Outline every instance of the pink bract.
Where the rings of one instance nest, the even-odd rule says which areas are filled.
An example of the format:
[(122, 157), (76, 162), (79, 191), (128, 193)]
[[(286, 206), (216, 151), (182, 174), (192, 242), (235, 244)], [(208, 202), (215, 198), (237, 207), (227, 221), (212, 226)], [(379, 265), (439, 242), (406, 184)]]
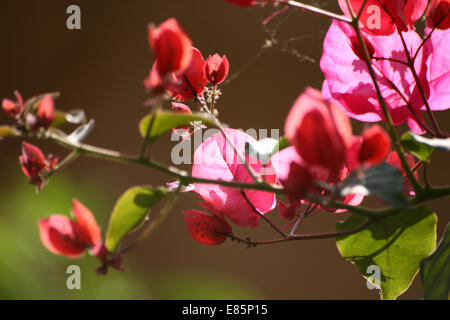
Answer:
[[(199, 146), (195, 153), (192, 174), (194, 177), (237, 182), (254, 183), (244, 164), (239, 161), (237, 156), (230, 145), (226, 141), (222, 133), (217, 133), (209, 138)], [(241, 193), (240, 189), (208, 184), (201, 184), (195, 183), (195, 192), (205, 201), (209, 203), (217, 210), (237, 225), (256, 227), (260, 218), (259, 214), (253, 210)], [(245, 195), (259, 213), (265, 213), (271, 211), (276, 205), (276, 201), (275, 194), (269, 192), (250, 190), (245, 190)], [(244, 155), (245, 145), (246, 141), (255, 141), (252, 137), (241, 131), (233, 129), (226, 129), (227, 134), (240, 153)], [(263, 166), (259, 161), (246, 157), (255, 173), (260, 174), (262, 173)], [(270, 183), (275, 183), (275, 174), (270, 174), (265, 176), (266, 181)], [(268, 172), (274, 173), (269, 164)]]

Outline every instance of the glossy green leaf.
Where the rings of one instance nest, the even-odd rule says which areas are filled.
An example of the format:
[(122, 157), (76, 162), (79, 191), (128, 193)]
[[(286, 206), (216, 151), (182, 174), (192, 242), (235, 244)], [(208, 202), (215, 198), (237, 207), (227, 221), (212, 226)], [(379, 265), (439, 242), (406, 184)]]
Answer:
[(406, 150), (414, 155), (421, 160), (425, 162), (428, 161), (431, 156), (435, 150), (435, 148), (431, 146), (417, 141), (413, 133), (406, 133), (402, 136), (401, 140), (401, 144)]
[(421, 262), (421, 269), (420, 271), (422, 280), (424, 287), (424, 299), (429, 300), (448, 300), (450, 289), (450, 235), (449, 224), (446, 229), (446, 231), (436, 250)]
[[(360, 232), (337, 239), (337, 247), (343, 257), (353, 263), (365, 278), (376, 284), (376, 279), (372, 277), (371, 269), (379, 267), (380, 272), (379, 286), (382, 299), (395, 299), (408, 289), (419, 270), (420, 262), (434, 250), (436, 243), (436, 230), (437, 216), (424, 206), (413, 209), (407, 210), (373, 223)], [(346, 221), (337, 225), (337, 231), (352, 230), (364, 221), (363, 217), (353, 215)]]
[(206, 115), (198, 113), (190, 114), (177, 113), (166, 111), (162, 111), (157, 113), (153, 120), (153, 115), (148, 115), (144, 117), (141, 121), (139, 125), (139, 129), (142, 137), (145, 138), (149, 129), (149, 126), (151, 126), (151, 132), (149, 133), (147, 138), (151, 140), (155, 138), (172, 129), (179, 127), (186, 126), (193, 122), (201, 121), (204, 125), (215, 126), (213, 120)]
[(336, 186), (339, 190), (340, 194), (344, 196), (357, 193), (367, 195), (373, 195), (383, 200), (389, 204), (398, 207), (406, 206), (406, 203), (403, 194), (404, 177), (400, 170), (386, 163), (382, 163), (382, 164), (375, 166), (364, 172), (356, 172), (356, 171), (340, 184)]
[(127, 190), (118, 200), (111, 215), (109, 225), (106, 236), (105, 244), (107, 249), (111, 252), (115, 252), (117, 249), (122, 239), (130, 232), (139, 226), (143, 221), (151, 208), (162, 198), (169, 192), (166, 189), (160, 188), (155, 189), (150, 186), (137, 186)]

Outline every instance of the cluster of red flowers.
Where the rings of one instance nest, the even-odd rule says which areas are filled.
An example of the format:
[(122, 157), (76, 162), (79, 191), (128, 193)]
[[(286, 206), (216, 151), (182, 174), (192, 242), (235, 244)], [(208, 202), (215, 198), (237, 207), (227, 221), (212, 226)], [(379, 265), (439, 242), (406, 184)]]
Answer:
[(152, 24), (149, 28), (149, 37), (150, 47), (153, 49), (156, 59), (148, 77), (144, 83), (146, 88), (150, 90), (154, 94), (160, 94), (166, 91), (172, 95), (175, 100), (180, 101), (184, 101), (196, 97), (203, 92), (208, 82), (216, 86), (222, 83), (227, 77), (229, 70), (229, 63), (225, 55), (222, 57), (217, 54), (211, 56), (205, 61), (200, 51), (196, 48), (192, 46), (192, 42), (175, 19), (171, 18), (166, 21), (157, 27)]
[(92, 212), (77, 200), (73, 200), (73, 213), (75, 221), (65, 216), (57, 214), (53, 214), (48, 218), (39, 220), (39, 227), (41, 240), (44, 246), (52, 253), (65, 256), (73, 259), (81, 257), (88, 248), (102, 263), (96, 271), (101, 274), (106, 274), (109, 266), (121, 271), (121, 258), (120, 254), (114, 255), (109, 252), (102, 243), (100, 229)]

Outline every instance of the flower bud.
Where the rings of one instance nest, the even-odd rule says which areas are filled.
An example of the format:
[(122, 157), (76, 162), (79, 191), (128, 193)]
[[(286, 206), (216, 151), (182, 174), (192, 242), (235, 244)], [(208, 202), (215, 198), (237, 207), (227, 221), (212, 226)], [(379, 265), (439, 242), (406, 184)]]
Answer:
[(221, 58), (218, 54), (214, 54), (216, 55), (211, 56), (210, 55), (206, 61), (205, 68), (206, 77), (210, 82), (215, 85), (221, 84), (226, 78), (229, 72), (229, 63), (225, 55)]
[(154, 50), (156, 58), (158, 71), (162, 78), (167, 74), (185, 69), (190, 63), (192, 55), (192, 42), (179, 25), (176, 19), (172, 18), (167, 20), (158, 27), (151, 25), (149, 28), (149, 40), (151, 48)]

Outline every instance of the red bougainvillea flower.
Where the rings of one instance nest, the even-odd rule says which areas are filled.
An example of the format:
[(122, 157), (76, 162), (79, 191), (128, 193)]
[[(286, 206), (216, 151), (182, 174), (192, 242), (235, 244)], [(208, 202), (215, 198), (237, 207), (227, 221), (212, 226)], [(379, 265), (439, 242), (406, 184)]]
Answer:
[(111, 267), (117, 270), (122, 271), (124, 270), (121, 265), (122, 261), (122, 257), (120, 253), (121, 252), (112, 254), (108, 251), (102, 242), (97, 243), (92, 249), (92, 253), (102, 262), (101, 266), (94, 270), (99, 274), (103, 275), (107, 275), (109, 267)]
[(215, 85), (221, 84), (226, 78), (229, 72), (229, 63), (225, 55), (221, 57), (217, 54), (212, 55), (214, 56), (209, 56), (207, 60), (206, 59), (205, 70), (206, 76), (209, 81), (210, 82)]
[(42, 176), (42, 172), (49, 170), (53, 170), (56, 166), (58, 162), (59, 158), (50, 155), (47, 160), (42, 152), (38, 147), (23, 141), (22, 148), (22, 154), (19, 159), (22, 169), (24, 173), (29, 179), (29, 183), (38, 187), (38, 192), (42, 189), (45, 183), (45, 181)]
[(69, 258), (77, 258), (83, 255), (86, 249), (91, 248), (101, 242), (100, 230), (93, 214), (86, 207), (76, 200), (73, 200), (73, 213), (76, 220), (72, 220), (65, 216), (54, 214), (48, 218), (39, 220), (39, 226), (41, 241), (46, 248), (54, 254), (63, 255)]
[[(411, 28), (413, 28), (414, 23), (422, 16), (427, 6), (427, 0), (368, 0), (365, 6), (362, 10), (360, 21), (364, 31), (377, 35), (391, 35), (397, 28), (401, 31), (406, 31)], [(350, 16), (347, 1), (350, 3), (352, 10), (355, 16), (360, 10), (365, 0), (339, 0), (339, 4), (343, 12), (348, 16)]]
[[(356, 35), (352, 28), (346, 24), (338, 22), (333, 22), (325, 38), (322, 58), (320, 64), (326, 80), (321, 91), (325, 97), (331, 97), (339, 102), (349, 116), (358, 120), (366, 122), (374, 122), (383, 120), (383, 113), (377, 97), (376, 91), (366, 65), (352, 45), (352, 40)], [(366, 39), (373, 49), (373, 57), (372, 61), (376, 74), (377, 81), (395, 125), (401, 124), (407, 120), (410, 127), (416, 134), (425, 132), (420, 126), (417, 119), (422, 119), (420, 112), (421, 108), (425, 108), (412, 74), (408, 67), (402, 63), (396, 61), (376, 59), (376, 56), (406, 62), (406, 57), (402, 43), (398, 34), (383, 37), (366, 35)], [(411, 57), (415, 54), (422, 41), (418, 34), (414, 30), (402, 33), (407, 43)], [(426, 69), (424, 60), (423, 49), (418, 54), (414, 65), (424, 88), (428, 92), (428, 84), (426, 80)], [(432, 110), (437, 110), (443, 106), (431, 104)]]
[(224, 242), (229, 234), (231, 234), (232, 230), (231, 226), (229, 225), (221, 215), (213, 214), (211, 215), (201, 211), (197, 210), (187, 210), (183, 212), (187, 227), (192, 237), (197, 241), (203, 244), (208, 245), (218, 245)]
[(359, 162), (371, 165), (375, 165), (380, 163), (384, 161), (389, 153), (391, 148), (391, 144), (389, 136), (383, 128), (375, 124), (373, 127), (367, 128), (363, 131), (362, 137), (362, 141), (361, 146), (359, 152)]
[(352, 132), (350, 121), (340, 107), (335, 103), (322, 97), (320, 92), (312, 88), (308, 88), (300, 96), (294, 104), (289, 114), (285, 123), (285, 134), (288, 139), (295, 148), (301, 157), (307, 164), (321, 166), (335, 172), (343, 167), (346, 158), (347, 150), (351, 142)]
[[(254, 209), (261, 213), (265, 213), (270, 211), (275, 208), (276, 204), (275, 194), (268, 192), (252, 190), (244, 190), (245, 198), (239, 189), (231, 188), (217, 185), (205, 184), (194, 184), (195, 192), (205, 201), (209, 203), (218, 211), (237, 225), (256, 227), (261, 216)], [(194, 177), (238, 182), (253, 183), (253, 180), (246, 169), (244, 164), (239, 161), (237, 156), (230, 145), (221, 133), (217, 133), (210, 137), (199, 146), (195, 152), (192, 173)], [(244, 154), (246, 141), (255, 141), (252, 137), (241, 131), (233, 129), (226, 129), (226, 132), (232, 142), (240, 153)], [(246, 157), (249, 164), (256, 174), (261, 174), (263, 170), (263, 166), (261, 162), (252, 158)], [(269, 162), (266, 169), (264, 179), (269, 183), (275, 183), (276, 179), (273, 168)]]
[(144, 86), (154, 94), (160, 94), (164, 92), (164, 80), (161, 76), (157, 69), (157, 60), (153, 65), (151, 70), (150, 71), (148, 76), (144, 81)]
[(190, 108), (186, 105), (182, 103), (180, 103), (172, 102), (171, 107), (172, 105), (172, 110), (177, 113), (193, 114)]
[[(186, 105), (182, 103), (180, 103), (172, 102), (171, 107), (172, 105), (172, 110), (176, 113), (192, 114), (192, 112), (190, 108)], [(183, 132), (186, 132), (186, 130), (189, 130), (189, 126), (181, 126), (183, 127), (179, 127), (172, 129), (175, 131), (179, 130), (183, 130)]]
[(53, 122), (55, 118), (55, 109), (54, 102), (53, 98), (49, 95), (45, 95), (39, 103), (37, 110), (36, 116), (29, 114), (27, 119), (32, 129), (36, 131), (40, 128), (48, 129)]
[(21, 94), (17, 91), (15, 91), (16, 101), (16, 102), (12, 101), (8, 99), (4, 99), (2, 102), (2, 109), (3, 109), (5, 113), (14, 118), (18, 117), (23, 111), (23, 100)]
[[(304, 198), (307, 193), (316, 193), (320, 190), (313, 182), (320, 181), (330, 183), (336, 183), (346, 178), (358, 165), (357, 160), (359, 149), (353, 148), (349, 149), (346, 164), (337, 174), (331, 175), (329, 170), (317, 166), (307, 165), (298, 153), (295, 148), (291, 146), (280, 151), (271, 158), (271, 162), (276, 174), (278, 182), (283, 186), (289, 198), (288, 214), (284, 209), (280, 203), (280, 214), (287, 217), (295, 212), (303, 202)], [(342, 201), (352, 205), (358, 205), (362, 202), (364, 195), (357, 194), (346, 196)], [(337, 212), (341, 212), (344, 210), (330, 210)]]
[(296, 211), (296, 206), (292, 205), (287, 205), (284, 203), (280, 201), (279, 204), (279, 209), (280, 217), (286, 220), (291, 220), (295, 217)]
[[(430, 39), (425, 44), (424, 49), (424, 53), (427, 58), (427, 78), (430, 90), (430, 95), (428, 101), (433, 110), (445, 110), (450, 108), (450, 60), (448, 57), (450, 50), (450, 29), (444, 30), (436, 30), (432, 34)], [(430, 34), (432, 29), (427, 28), (425, 33)]]
[(156, 28), (153, 24), (149, 28), (149, 40), (151, 48), (153, 49), (156, 57), (157, 69), (162, 78), (167, 74), (185, 69), (190, 64), (192, 53), (192, 42), (179, 25), (176, 19), (170, 18)]
[(253, 0), (223, 0), (229, 3), (243, 7), (246, 7), (251, 6), (257, 3), (257, 1)]
[(203, 91), (208, 81), (205, 74), (205, 62), (203, 57), (201, 53), (198, 49), (191, 47), (192, 54), (192, 58), (189, 65), (184, 71), (180, 72), (172, 73), (172, 77), (171, 81), (167, 85), (167, 90), (175, 99), (179, 101), (183, 101), (188, 100), (195, 97)]
[(450, 28), (450, 0), (431, 0), (427, 14), (427, 26), (431, 28), (435, 28), (445, 30)]

